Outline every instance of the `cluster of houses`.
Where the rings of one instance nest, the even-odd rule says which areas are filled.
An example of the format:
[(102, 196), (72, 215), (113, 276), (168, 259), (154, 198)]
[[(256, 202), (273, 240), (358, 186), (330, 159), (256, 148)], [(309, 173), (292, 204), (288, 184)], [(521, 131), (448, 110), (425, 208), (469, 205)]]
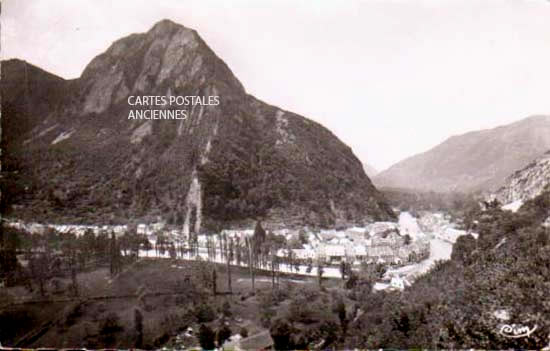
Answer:
[[(53, 229), (60, 233), (66, 234), (71, 233), (77, 236), (81, 236), (90, 230), (94, 235), (98, 235), (101, 232), (114, 233), (117, 237), (122, 235), (127, 232), (129, 228), (128, 225), (91, 225), (69, 224), (51, 224), (29, 223), (18, 221), (11, 222), (7, 222), (7, 225), (17, 229), (23, 230), (29, 233), (36, 234), (44, 234), (49, 229)], [(149, 236), (159, 232), (166, 231), (166, 224), (163, 222), (156, 222), (158, 223), (144, 224), (138, 224), (136, 227), (137, 234), (141, 234)], [(169, 230), (167, 234), (177, 235), (181, 235), (181, 230)]]
[[(338, 264), (344, 261), (352, 264), (369, 263), (379, 263), (397, 265), (418, 262), (429, 256), (430, 246), (428, 239), (417, 233), (410, 233), (409, 228), (393, 222), (377, 222), (361, 228), (357, 227), (344, 230), (301, 231), (287, 229), (274, 231), (274, 234), (285, 236), (287, 242), (296, 241), (301, 237), (300, 244), (292, 249), (281, 249), (276, 255), (287, 258), (290, 250), (294, 260), (304, 263), (322, 261), (325, 265)], [(16, 222), (11, 222), (10, 225), (34, 233), (44, 233), (47, 228), (52, 228), (61, 233), (73, 233), (79, 236), (90, 230), (97, 235), (100, 231), (114, 232), (118, 237), (128, 231), (128, 225), (106, 225), (102, 226), (82, 225), (56, 225)], [(161, 233), (168, 238), (184, 243), (186, 239), (180, 229), (169, 228), (162, 222), (149, 224), (137, 224), (136, 233), (148, 236), (152, 241), (157, 241), (157, 234)], [(225, 230), (221, 233), (230, 238), (252, 236), (253, 229), (247, 230)], [(198, 246), (205, 248), (212, 237), (201, 233), (198, 237)]]
[[(302, 244), (302, 248), (292, 249), (292, 255), (296, 260), (306, 262), (312, 260), (319, 260), (327, 264), (338, 264), (345, 261), (352, 264), (369, 263), (379, 263), (397, 265), (421, 261), (429, 256), (430, 245), (428, 240), (421, 238), (412, 238), (406, 235), (402, 235), (398, 224), (390, 222), (378, 222), (364, 228), (351, 228), (343, 231), (329, 230), (308, 234), (308, 244)], [(278, 256), (288, 256), (288, 249), (280, 249)]]
[(101, 232), (107, 232), (109, 233), (114, 232), (116, 236), (122, 235), (128, 231), (128, 225), (89, 225), (67, 224), (52, 224), (30, 223), (18, 221), (7, 222), (8, 226), (33, 234), (44, 234), (49, 229), (53, 229), (58, 232), (65, 234), (72, 233), (78, 236), (84, 235), (86, 232), (91, 231), (94, 235), (98, 235)]
[(445, 215), (441, 213), (426, 213), (418, 219), (419, 226), (427, 233), (430, 234), (439, 239), (449, 243), (454, 244), (459, 237), (465, 235), (470, 235), (477, 239), (479, 234), (455, 228), (455, 225), (452, 221), (449, 215)]

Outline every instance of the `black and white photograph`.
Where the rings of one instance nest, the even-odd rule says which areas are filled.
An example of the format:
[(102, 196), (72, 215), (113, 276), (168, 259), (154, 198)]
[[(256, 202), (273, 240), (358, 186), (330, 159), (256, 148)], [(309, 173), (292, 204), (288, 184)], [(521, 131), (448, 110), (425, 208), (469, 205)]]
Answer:
[(550, 350), (550, 0), (2, 0), (0, 11), (0, 350), (488, 350)]

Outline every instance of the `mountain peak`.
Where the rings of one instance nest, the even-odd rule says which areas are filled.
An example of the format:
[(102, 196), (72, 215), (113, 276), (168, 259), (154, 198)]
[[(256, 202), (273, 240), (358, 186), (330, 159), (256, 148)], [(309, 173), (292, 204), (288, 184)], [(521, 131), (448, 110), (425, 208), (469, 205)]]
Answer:
[(194, 94), (205, 94), (206, 89), (220, 93), (244, 93), (244, 89), (224, 62), (220, 59), (216, 55), (200, 37), (196, 31), (169, 20), (162, 20), (154, 25), (148, 32), (132, 34), (116, 41), (103, 53), (94, 58), (86, 68), (81, 77), (81, 94), (85, 95), (86, 103), (81, 114), (102, 113), (112, 105), (124, 103), (129, 95), (160, 95), (183, 94), (185, 90), (196, 90)]
[(196, 33), (195, 31), (184, 26), (180, 24), (174, 22), (168, 19), (164, 19), (154, 24), (152, 28), (147, 33), (156, 36), (169, 36), (173, 35), (177, 31), (183, 29), (191, 33)]
[[(116, 41), (104, 52), (94, 58), (80, 78), (70, 81), (61, 81), (57, 90), (41, 83), (29, 90), (38, 94), (35, 100), (49, 102), (38, 110), (38, 103), (32, 104), (34, 113), (30, 113), (23, 88), (26, 77), (24, 69), (10, 74), (10, 79), (1, 81), (2, 92), (21, 88), (4, 103), (20, 109), (19, 115), (9, 114), (10, 136), (16, 136), (9, 151), (26, 171), (16, 175), (37, 184), (33, 189), (43, 189), (33, 193), (25, 208), (29, 216), (44, 203), (51, 204), (43, 218), (74, 222), (126, 221), (130, 220), (157, 221), (159, 216), (166, 222), (183, 227), (183, 233), (217, 230), (219, 225), (241, 227), (260, 217), (267, 228), (284, 228), (304, 226), (332, 227), (364, 224), (368, 221), (395, 219), (391, 209), (363, 171), (359, 161), (350, 149), (325, 128), (303, 117), (264, 103), (247, 94), (228, 66), (214, 53), (195, 31), (167, 20), (155, 24), (148, 32), (132, 34)], [(169, 120), (129, 119), (130, 113), (140, 109), (145, 112), (161, 108), (129, 105), (128, 96), (146, 96), (182, 96), (218, 97), (219, 104), (200, 103), (177, 107), (188, 111), (187, 119)], [(17, 129), (24, 120), (24, 129)]]
[(169, 19), (166, 19), (166, 18), (157, 22), (153, 25), (152, 30), (155, 30), (155, 28), (161, 28), (180, 27), (184, 27), (183, 25), (176, 23)]

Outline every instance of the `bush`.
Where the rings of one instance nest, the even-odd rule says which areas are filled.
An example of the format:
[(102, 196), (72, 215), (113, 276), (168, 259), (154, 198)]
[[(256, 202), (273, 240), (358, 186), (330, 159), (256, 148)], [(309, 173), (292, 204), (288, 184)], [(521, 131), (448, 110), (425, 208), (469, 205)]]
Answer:
[(224, 317), (228, 318), (232, 316), (231, 306), (229, 302), (229, 301), (225, 300), (222, 306), (222, 313)]
[(317, 320), (315, 317), (315, 312), (305, 300), (299, 299), (295, 299), (290, 302), (289, 308), (289, 313), (288, 317), (290, 321), (303, 323), (306, 324), (310, 324), (316, 322)]
[(216, 337), (216, 340), (218, 347), (222, 347), (224, 342), (230, 338), (232, 334), (231, 330), (228, 326), (224, 324), (218, 329)]
[(206, 323), (212, 321), (216, 318), (216, 313), (214, 310), (211, 306), (204, 303), (201, 303), (201, 304), (197, 306), (194, 312), (196, 318), (199, 323)]
[(203, 324), (200, 325), (198, 337), (200, 345), (203, 349), (207, 350), (211, 350), (215, 348), (215, 334), (213, 330), (209, 327)]
[(292, 335), (292, 329), (290, 325), (286, 320), (279, 319), (271, 326), (270, 331), (271, 336), (274, 342), (274, 348), (277, 350), (287, 350), (292, 349), (291, 337)]

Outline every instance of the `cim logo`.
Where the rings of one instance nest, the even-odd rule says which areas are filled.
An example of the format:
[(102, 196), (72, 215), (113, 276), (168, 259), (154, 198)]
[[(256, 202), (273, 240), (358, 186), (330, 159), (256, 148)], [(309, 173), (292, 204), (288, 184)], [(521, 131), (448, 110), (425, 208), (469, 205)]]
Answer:
[(526, 326), (515, 324), (507, 325), (509, 324), (506, 324), (502, 325), (499, 331), (500, 335), (507, 338), (519, 338), (528, 337), (537, 329), (537, 325), (535, 325), (532, 329), (527, 326)]

